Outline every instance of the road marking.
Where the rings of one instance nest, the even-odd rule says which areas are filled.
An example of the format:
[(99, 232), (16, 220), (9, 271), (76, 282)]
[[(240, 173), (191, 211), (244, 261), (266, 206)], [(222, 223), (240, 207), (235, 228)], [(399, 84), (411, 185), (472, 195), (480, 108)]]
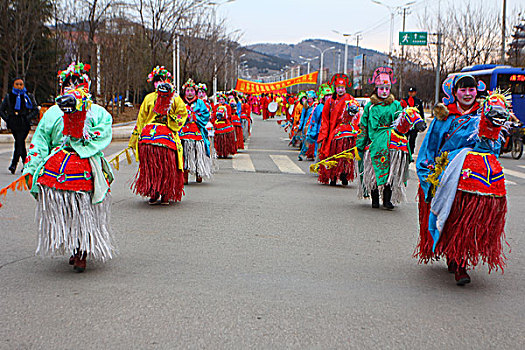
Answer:
[(249, 149), (250, 152), (271, 152), (288, 153), (293, 153), (298, 154), (299, 152), (299, 150), (288, 150), (270, 149)]
[(255, 169), (253, 163), (249, 154), (243, 154), (239, 153), (239, 154), (234, 155), (232, 161), (232, 165), (235, 170), (247, 172), (255, 172)]
[(269, 155), (273, 162), (274, 162), (281, 172), (285, 173), (296, 174), (305, 174), (305, 172), (292, 161), (288, 156), (284, 155)]
[(505, 175), (508, 175), (516, 177), (523, 179), (525, 179), (525, 174), (521, 172), (516, 171), (508, 169), (504, 169), (503, 171)]

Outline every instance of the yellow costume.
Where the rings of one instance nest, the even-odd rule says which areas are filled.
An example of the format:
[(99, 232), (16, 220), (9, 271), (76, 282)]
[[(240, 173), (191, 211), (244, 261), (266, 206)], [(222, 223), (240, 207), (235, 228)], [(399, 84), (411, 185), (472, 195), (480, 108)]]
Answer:
[(185, 123), (188, 114), (185, 103), (182, 100), (178, 95), (174, 96), (167, 116), (162, 116), (154, 112), (153, 108), (157, 99), (157, 92), (152, 92), (146, 96), (141, 106), (137, 119), (136, 125), (129, 142), (128, 146), (134, 149), (138, 162), (138, 141), (144, 127), (151, 124), (156, 125), (165, 125), (173, 132), (171, 136), (177, 145), (178, 165), (179, 169), (183, 170), (183, 154), (182, 145), (178, 133)]

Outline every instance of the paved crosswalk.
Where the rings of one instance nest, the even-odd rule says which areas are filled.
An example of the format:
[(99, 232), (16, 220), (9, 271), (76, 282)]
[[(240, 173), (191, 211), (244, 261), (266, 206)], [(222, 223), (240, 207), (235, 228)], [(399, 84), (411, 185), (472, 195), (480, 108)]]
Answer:
[[(293, 174), (300, 175), (308, 173), (299, 167), (293, 159), (295, 159), (295, 155), (279, 154), (270, 154), (272, 150), (258, 149), (252, 149), (250, 151), (260, 155), (260, 153), (270, 153), (262, 157), (268, 157), (278, 169), (280, 173), (287, 174)], [(235, 155), (232, 159), (232, 166), (234, 170), (244, 172), (257, 172), (257, 170), (250, 154), (246, 153), (241, 153)], [(505, 169), (505, 174), (506, 178), (505, 181), (507, 185), (516, 185), (518, 184), (510, 179), (516, 178), (521, 179), (525, 179), (525, 173), (523, 172), (510, 169)], [(409, 168), (414, 174), (416, 170), (415, 163), (410, 163)], [(295, 151), (279, 151), (279, 153), (298, 153)], [(525, 169), (525, 165), (518, 165), (519, 168)], [(312, 164), (309, 161), (308, 164)]]
[[(289, 174), (306, 174), (306, 172), (299, 167), (292, 159), (290, 156), (281, 154), (269, 154), (267, 155), (262, 155), (263, 158), (267, 157), (276, 166), (280, 173)], [(233, 169), (237, 171), (248, 172), (257, 172), (253, 162), (251, 155), (246, 153), (240, 153), (232, 156), (232, 165)], [(261, 152), (262, 153), (267, 150), (249, 150), (257, 153)]]

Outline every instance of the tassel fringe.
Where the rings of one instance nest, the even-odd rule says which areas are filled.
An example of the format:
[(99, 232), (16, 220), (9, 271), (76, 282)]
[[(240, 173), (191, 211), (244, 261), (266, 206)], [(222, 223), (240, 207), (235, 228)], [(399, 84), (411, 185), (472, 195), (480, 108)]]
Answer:
[(75, 192), (54, 189), (43, 185), (39, 185), (40, 189), (36, 213), (36, 219), (38, 226), (38, 243), (35, 255), (44, 256), (72, 255), (76, 249), (84, 250), (91, 259), (103, 261), (111, 259), (115, 253), (114, 241), (110, 227), (110, 220), (111, 198), (109, 192), (101, 203), (91, 204), (91, 193), (79, 191)]

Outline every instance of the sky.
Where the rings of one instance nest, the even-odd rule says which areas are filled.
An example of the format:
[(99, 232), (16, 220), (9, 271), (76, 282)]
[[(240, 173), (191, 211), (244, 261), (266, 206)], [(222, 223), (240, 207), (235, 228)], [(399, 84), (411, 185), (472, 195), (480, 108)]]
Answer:
[[(242, 36), (240, 40), (241, 44), (246, 45), (257, 43), (281, 43), (294, 44), (308, 38), (325, 39), (344, 43), (343, 37), (333, 31), (350, 34), (361, 32), (360, 46), (384, 52), (389, 52), (391, 15), (389, 8), (374, 3), (370, 0), (330, 0), (326, 1), (304, 0), (236, 0), (232, 2), (223, 4), (218, 7), (218, 15), (224, 18), (229, 31), (241, 30)], [(405, 31), (420, 31), (420, 19), (425, 13), (437, 16), (439, 2), (441, 9), (441, 16), (446, 15), (446, 8), (453, 2), (461, 4), (464, 0), (416, 0), (415, 4), (409, 5), (409, 13), (406, 17)], [(525, 0), (507, 0), (507, 16), (517, 16), (516, 10), (525, 10)], [(503, 0), (470, 0), (474, 3), (479, 2), (494, 9), (494, 15), (501, 16)], [(398, 40), (398, 33), (402, 28), (402, 16), (395, 10), (394, 23), (394, 45)], [(411, 0), (377, 0), (392, 7), (403, 6)], [(353, 37), (348, 44), (356, 45), (356, 41)], [(217, 0), (218, 4), (227, 0)], [(499, 27), (495, 34), (500, 35)]]

